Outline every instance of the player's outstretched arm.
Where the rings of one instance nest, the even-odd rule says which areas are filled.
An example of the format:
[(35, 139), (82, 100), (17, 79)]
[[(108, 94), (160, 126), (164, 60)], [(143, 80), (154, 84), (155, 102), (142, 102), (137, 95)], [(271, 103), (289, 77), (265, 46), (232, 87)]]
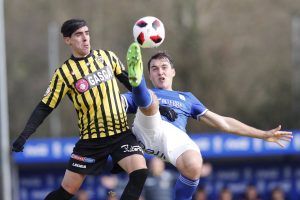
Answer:
[(17, 152), (22, 152), (24, 148), (24, 144), (25, 144), (27, 139), (35, 132), (38, 127), (44, 120), (52, 111), (53, 109), (48, 106), (42, 102), (40, 102), (36, 107), (30, 117), (23, 131), (13, 143), (12, 146), (12, 151)]
[(217, 114), (210, 111), (208, 111), (201, 117), (201, 121), (202, 121), (212, 127), (225, 132), (232, 133), (238, 135), (256, 138), (262, 139), (269, 142), (273, 142), (277, 144), (282, 147), (284, 147), (284, 146), (281, 141), (286, 141), (290, 142), (293, 137), (292, 132), (286, 131), (281, 131), (281, 125), (273, 129), (266, 131), (258, 129), (255, 128), (245, 124), (233, 118), (227, 117), (222, 116)]

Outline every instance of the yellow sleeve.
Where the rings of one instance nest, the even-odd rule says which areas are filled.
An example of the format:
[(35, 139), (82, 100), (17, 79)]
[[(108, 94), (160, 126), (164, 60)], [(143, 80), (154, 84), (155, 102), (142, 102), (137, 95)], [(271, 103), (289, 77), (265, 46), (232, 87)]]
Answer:
[(46, 91), (42, 100), (42, 102), (52, 108), (56, 108), (60, 102), (63, 97), (64, 97), (68, 90), (68, 88), (66, 84), (62, 78), (60, 74), (59, 69), (57, 69), (54, 74), (50, 83)]
[(112, 59), (112, 63), (113, 69), (115, 75), (118, 75), (122, 73), (122, 71), (125, 71), (125, 68), (123, 64), (120, 60), (116, 55), (116, 54), (110, 51), (109, 50)]

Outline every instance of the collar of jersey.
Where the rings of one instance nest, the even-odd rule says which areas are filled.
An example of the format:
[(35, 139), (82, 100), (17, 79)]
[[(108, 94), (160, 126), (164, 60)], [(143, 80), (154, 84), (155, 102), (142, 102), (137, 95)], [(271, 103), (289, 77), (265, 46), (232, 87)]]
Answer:
[(83, 60), (91, 56), (93, 51), (91, 50), (89, 54), (87, 56), (78, 58), (78, 57), (73, 56), (75, 55), (71, 55), (71, 59), (75, 61), (78, 61)]

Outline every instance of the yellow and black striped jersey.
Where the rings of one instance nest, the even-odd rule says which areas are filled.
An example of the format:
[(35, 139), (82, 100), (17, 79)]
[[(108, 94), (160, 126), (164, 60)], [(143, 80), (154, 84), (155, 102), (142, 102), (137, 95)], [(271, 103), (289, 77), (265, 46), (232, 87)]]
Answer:
[(55, 72), (48, 88), (42, 100), (42, 102), (52, 108), (58, 107), (57, 106), (66, 93), (71, 100), (76, 110), (78, 118), (78, 124), (80, 131), (80, 136), (82, 139), (101, 138), (121, 133), (128, 130), (127, 118), (126, 113), (121, 101), (119, 88), (117, 84), (115, 76), (121, 74), (124, 68), (118, 57), (112, 51), (98, 50), (92, 50), (88, 56), (79, 59), (72, 56), (59, 68)]

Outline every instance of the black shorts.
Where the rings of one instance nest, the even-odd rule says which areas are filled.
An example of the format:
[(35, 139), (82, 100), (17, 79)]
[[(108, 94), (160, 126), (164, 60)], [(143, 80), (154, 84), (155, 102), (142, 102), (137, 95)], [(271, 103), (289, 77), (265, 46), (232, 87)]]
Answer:
[(85, 140), (81, 139), (76, 143), (70, 158), (67, 169), (76, 173), (89, 175), (90, 174), (98, 174), (102, 171), (106, 164), (109, 156), (110, 155), (112, 159), (113, 165), (112, 173), (118, 173), (124, 170), (116, 163), (125, 157), (136, 154), (143, 155), (143, 151), (132, 132), (129, 130), (126, 132), (115, 135), (105, 138), (101, 138)]

